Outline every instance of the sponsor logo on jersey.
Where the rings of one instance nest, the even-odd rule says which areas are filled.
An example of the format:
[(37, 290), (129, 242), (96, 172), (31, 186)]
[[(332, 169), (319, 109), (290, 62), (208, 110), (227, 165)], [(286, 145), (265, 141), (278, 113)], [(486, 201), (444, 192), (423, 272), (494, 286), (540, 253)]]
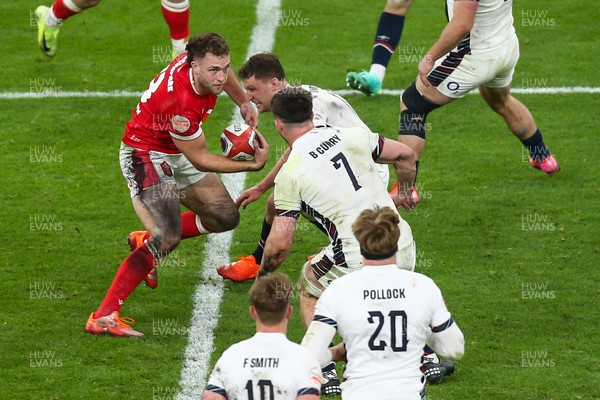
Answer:
[(181, 133), (184, 133), (188, 131), (191, 125), (189, 119), (183, 116), (182, 116), (177, 115), (172, 117), (171, 122), (173, 129)]

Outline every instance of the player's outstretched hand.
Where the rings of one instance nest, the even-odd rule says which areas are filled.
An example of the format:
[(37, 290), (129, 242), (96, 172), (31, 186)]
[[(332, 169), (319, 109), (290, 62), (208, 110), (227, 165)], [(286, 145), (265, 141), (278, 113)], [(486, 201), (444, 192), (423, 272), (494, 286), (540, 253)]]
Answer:
[(240, 105), (240, 113), (244, 120), (246, 124), (254, 128), (258, 125), (258, 114), (256, 108), (252, 104), (252, 103), (248, 101)]
[(269, 149), (269, 145), (264, 137), (259, 131), (255, 129), (256, 134), (254, 146), (255, 152), (254, 159), (256, 166), (255, 170), (257, 171), (263, 168), (268, 158)]
[(259, 185), (256, 185), (243, 191), (235, 201), (236, 206), (238, 207), (246, 208), (246, 206), (260, 198), (265, 191), (261, 190)]
[(408, 212), (410, 212), (414, 207), (415, 209), (416, 205), (411, 198), (410, 193), (411, 192), (407, 192), (397, 191), (399, 192), (395, 195), (391, 196), (392, 199), (397, 208), (401, 207)]

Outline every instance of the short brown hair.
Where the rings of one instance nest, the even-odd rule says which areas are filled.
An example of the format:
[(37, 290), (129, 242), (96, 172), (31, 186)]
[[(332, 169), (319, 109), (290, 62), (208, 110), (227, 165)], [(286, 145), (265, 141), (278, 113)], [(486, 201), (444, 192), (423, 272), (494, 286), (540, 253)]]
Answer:
[(361, 251), (366, 258), (370, 258), (364, 254), (376, 256), (394, 254), (398, 244), (398, 240), (400, 236), (399, 221), (399, 217), (398, 213), (389, 207), (378, 208), (363, 210), (353, 224), (352, 227), (353, 232), (360, 245)]
[(285, 79), (285, 73), (283, 67), (280, 62), (278, 57), (275, 54), (267, 52), (263, 52), (251, 56), (238, 71), (238, 76), (242, 79), (248, 79), (253, 76), (257, 79), (269, 79), (275, 77), (281, 81)]
[(288, 277), (281, 273), (273, 272), (255, 281), (249, 292), (251, 305), (253, 305), (260, 320), (263, 324), (273, 326), (283, 321), (290, 302), (290, 298), (292, 293), (292, 285)]
[(204, 33), (191, 38), (186, 46), (187, 56), (187, 64), (190, 65), (195, 58), (204, 58), (208, 52), (220, 57), (229, 54), (229, 47), (226, 41), (222, 37), (217, 34), (212, 32)]
[(313, 104), (311, 93), (299, 87), (288, 86), (273, 96), (271, 103), (272, 112), (275, 117), (280, 119), (285, 123), (301, 123), (312, 120)]

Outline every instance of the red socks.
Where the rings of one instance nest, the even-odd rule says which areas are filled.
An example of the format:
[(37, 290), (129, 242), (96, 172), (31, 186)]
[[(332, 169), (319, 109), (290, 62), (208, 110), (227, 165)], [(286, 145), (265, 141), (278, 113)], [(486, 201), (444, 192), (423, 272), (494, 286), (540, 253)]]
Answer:
[[(110, 314), (114, 311), (119, 311), (122, 305), (127, 298), (144, 279), (146, 275), (150, 272), (155, 265), (155, 261), (146, 244), (144, 244), (133, 251), (124, 261), (119, 268), (114, 279), (105, 296), (100, 306), (94, 315), (94, 318), (105, 316)], [(187, 211), (181, 214), (182, 229), (181, 238), (184, 239), (199, 236), (204, 233), (208, 233), (198, 220), (196, 214), (191, 211)], [(147, 232), (144, 241), (149, 237)]]
[(56, 18), (61, 21), (67, 19), (83, 10), (77, 6), (70, 0), (56, 0), (52, 6), (52, 10)]
[(181, 240), (202, 235), (209, 232), (204, 228), (194, 212), (190, 211), (187, 211), (181, 214), (181, 223), (182, 227)]
[(161, 6), (163, 15), (166, 22), (169, 27), (170, 33), (170, 37), (175, 40), (185, 39), (189, 37), (190, 33), (189, 24), (189, 0), (180, 3), (176, 3), (168, 0), (161, 0)]
[(103, 300), (100, 306), (93, 316), (96, 318), (108, 315), (115, 311), (119, 311), (122, 305), (127, 298), (144, 279), (147, 274), (151, 271), (155, 263), (153, 256), (145, 243), (133, 251), (124, 261), (119, 268), (116, 275)]

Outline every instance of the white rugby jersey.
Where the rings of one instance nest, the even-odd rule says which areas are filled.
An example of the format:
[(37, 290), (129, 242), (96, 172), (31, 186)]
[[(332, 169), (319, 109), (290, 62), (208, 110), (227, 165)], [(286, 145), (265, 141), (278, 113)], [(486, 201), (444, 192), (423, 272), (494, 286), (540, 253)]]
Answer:
[[(478, 54), (496, 50), (502, 47), (516, 39), (516, 33), (513, 25), (512, 6), (513, 0), (478, 0), (479, 6), (475, 17), (474, 24), (470, 32), (468, 42), (463, 41), (459, 47), (466, 45), (471, 48), (471, 54)], [(455, 0), (447, 0), (447, 6), (448, 20), (452, 19)]]
[(313, 101), (313, 111), (314, 115), (313, 122), (315, 126), (346, 127), (358, 127), (369, 130), (368, 126), (364, 123), (352, 107), (343, 97), (331, 92), (312, 85), (302, 85), (301, 88), (307, 91), (311, 94)]
[[(376, 206), (397, 209), (379, 175), (377, 165), (374, 161), (381, 154), (384, 138), (368, 130), (359, 128), (315, 128), (294, 141), (287, 161), (282, 167), (275, 179), (274, 199), (276, 215), (299, 218), (300, 212), (304, 212), (312, 216), (328, 235), (333, 247), (334, 263), (341, 267), (356, 266), (363, 264), (358, 243), (352, 232), (351, 226), (361, 212), (366, 209), (372, 209)], [(401, 217), (399, 249), (413, 242), (412, 232), (408, 224)]]
[[(299, 87), (311, 93), (313, 104), (313, 124), (317, 127), (359, 127), (370, 131), (370, 128), (365, 124), (352, 107), (344, 98), (332, 92), (313, 85), (302, 85)], [(377, 168), (381, 179), (387, 187), (389, 183), (389, 170), (387, 164), (377, 164)]]
[(283, 333), (267, 333), (257, 332), (253, 337), (233, 345), (223, 353), (217, 362), (208, 380), (206, 390), (220, 394), (230, 400), (252, 400), (256, 399), (275, 400), (295, 400), (298, 396), (308, 394), (319, 394), (321, 370), (317, 360), (307, 349), (288, 340)]
[(397, 399), (419, 399), (424, 385), (420, 369), (423, 350), (427, 337), (428, 328), (440, 331), (451, 325), (452, 318), (446, 307), (440, 290), (433, 280), (421, 274), (399, 269), (394, 265), (368, 266), (333, 281), (316, 303), (314, 320), (335, 327), (345, 344), (348, 362), (343, 376), (347, 379), (342, 385), (343, 400), (374, 399), (380, 400)]

